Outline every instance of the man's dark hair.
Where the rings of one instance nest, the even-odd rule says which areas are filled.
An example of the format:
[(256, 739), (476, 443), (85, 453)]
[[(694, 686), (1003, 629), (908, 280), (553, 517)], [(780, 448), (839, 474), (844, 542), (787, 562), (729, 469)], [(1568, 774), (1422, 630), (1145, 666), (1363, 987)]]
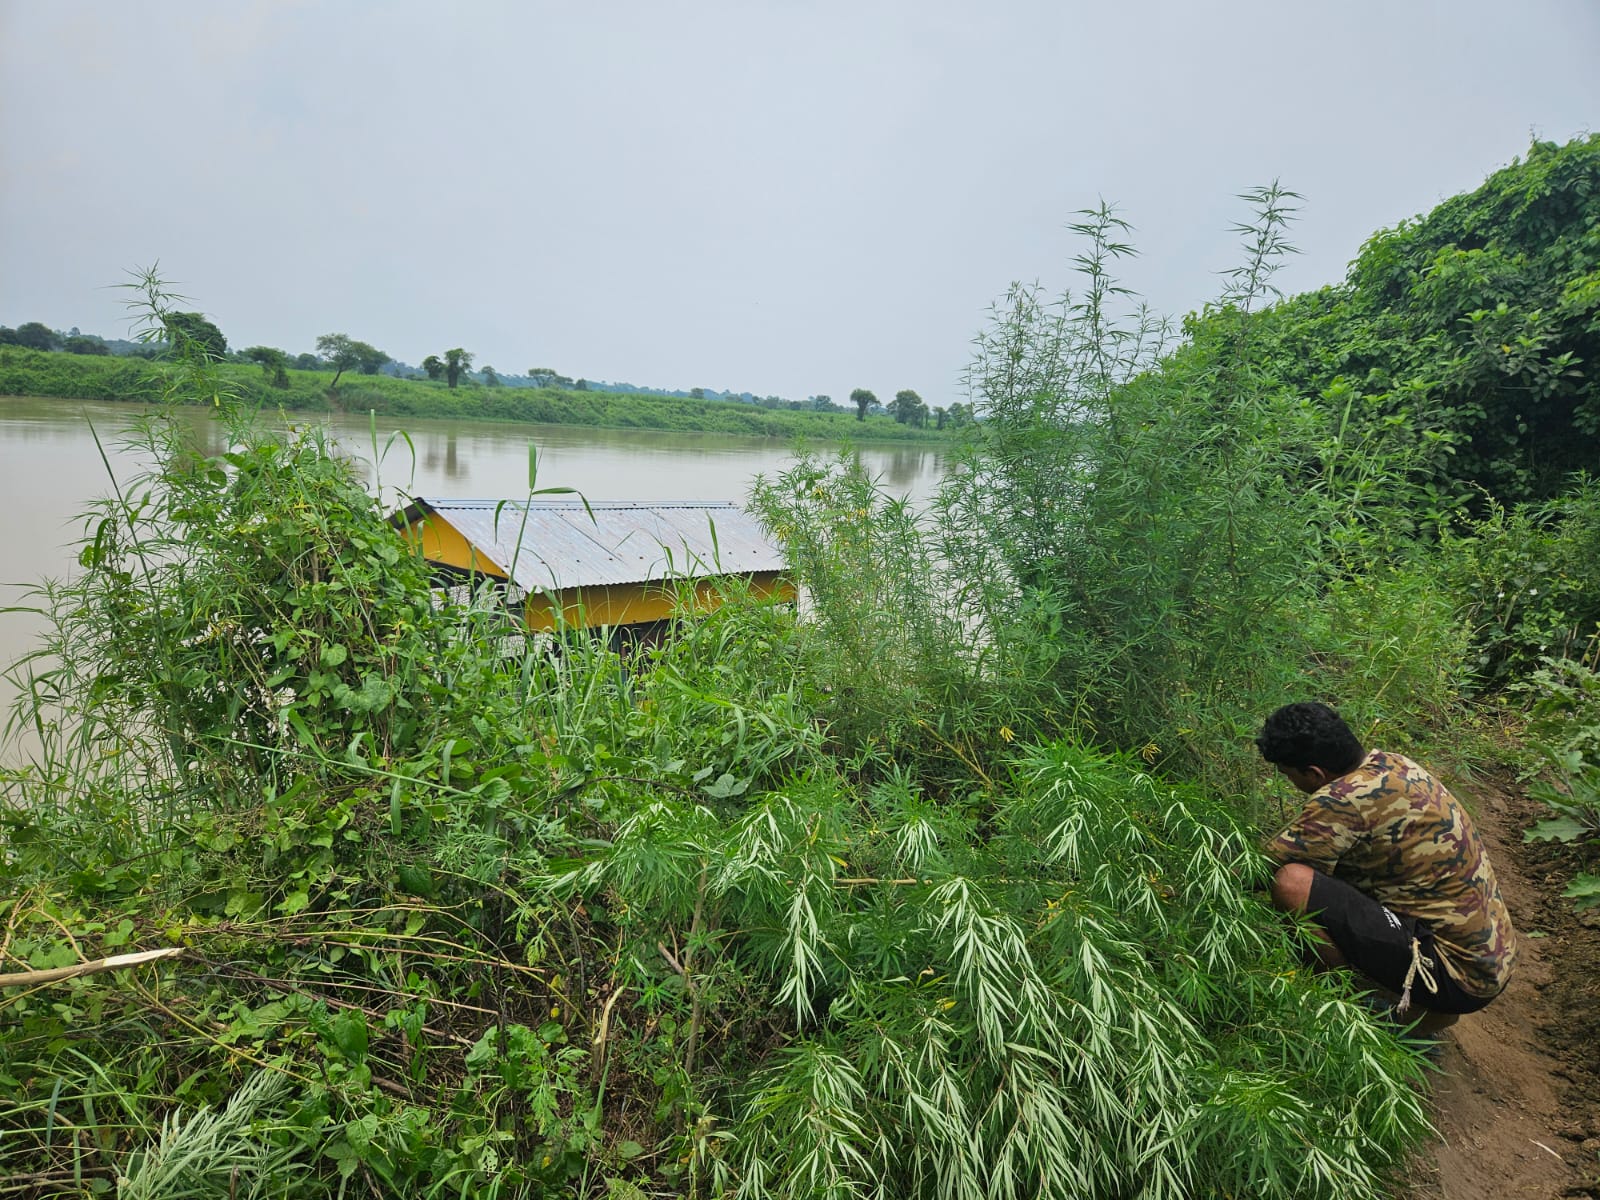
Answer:
[(1303, 770), (1312, 766), (1321, 767), (1332, 776), (1342, 775), (1356, 768), (1365, 756), (1365, 751), (1352, 731), (1335, 710), (1318, 702), (1297, 702), (1280, 707), (1267, 718), (1262, 732), (1255, 740), (1262, 757), (1271, 764)]

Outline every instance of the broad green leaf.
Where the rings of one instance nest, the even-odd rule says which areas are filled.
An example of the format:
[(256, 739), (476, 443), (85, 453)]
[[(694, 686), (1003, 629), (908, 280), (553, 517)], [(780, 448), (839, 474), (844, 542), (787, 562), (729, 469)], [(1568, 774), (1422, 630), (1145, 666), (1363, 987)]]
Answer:
[(1600, 906), (1600, 876), (1589, 874), (1579, 874), (1570, 883), (1562, 894), (1566, 898), (1573, 899), (1578, 903), (1574, 906), (1580, 910)]
[(405, 894), (429, 899), (436, 893), (433, 878), (429, 869), (413, 864), (403, 864), (397, 869), (398, 887)]
[(749, 780), (738, 780), (730, 773), (724, 772), (711, 784), (702, 789), (707, 796), (716, 799), (725, 799), (742, 795), (747, 789), (749, 785)]
[(1589, 832), (1585, 825), (1568, 816), (1562, 816), (1538, 822), (1524, 833), (1524, 841), (1529, 842), (1545, 840), (1555, 840), (1565, 842), (1571, 842), (1583, 837)]
[(368, 1046), (368, 1030), (364, 1015), (354, 1011), (346, 1011), (334, 1020), (332, 1030), (334, 1043), (351, 1061), (360, 1062), (365, 1058)]

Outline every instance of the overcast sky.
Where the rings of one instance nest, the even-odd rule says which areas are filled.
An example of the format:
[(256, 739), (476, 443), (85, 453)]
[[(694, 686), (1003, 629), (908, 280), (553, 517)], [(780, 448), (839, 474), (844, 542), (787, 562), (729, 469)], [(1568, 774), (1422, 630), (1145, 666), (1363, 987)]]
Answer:
[(961, 398), (959, 377), (987, 307), (1014, 278), (1068, 286), (1072, 212), (1106, 197), (1136, 226), (1141, 257), (1125, 274), (1158, 310), (1182, 314), (1217, 293), (1219, 271), (1235, 263), (1236, 192), (1277, 179), (1306, 197), (1281, 285), (1295, 291), (1337, 280), (1367, 235), (1479, 183), (1538, 137), (1563, 141), (1594, 129), (1600, 110), (1600, 4), (1593, 0), (1327, 0), (1321, 3), (788, 0), (407, 3), (358, 0), (0, 0), (0, 324), (30, 321), (125, 337), (119, 280), (153, 262), (219, 324), (232, 345), (310, 350), (318, 334), (344, 331), (409, 362), (461, 345), (505, 374), (542, 366), (593, 379), (801, 396), (915, 388), (933, 405)]

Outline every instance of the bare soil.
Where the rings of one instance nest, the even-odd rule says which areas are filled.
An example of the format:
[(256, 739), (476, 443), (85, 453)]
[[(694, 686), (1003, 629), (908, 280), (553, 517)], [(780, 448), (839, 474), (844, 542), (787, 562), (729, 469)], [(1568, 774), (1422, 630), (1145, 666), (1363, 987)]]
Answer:
[(1438, 1137), (1416, 1158), (1408, 1200), (1508, 1200), (1520, 1198), (1600, 1197), (1600, 909), (1579, 915), (1560, 894), (1576, 865), (1571, 852), (1562, 847), (1523, 843), (1523, 829), (1546, 813), (1511, 787), (1464, 788), (1520, 936), (1523, 956), (1507, 990), (1482, 1012), (1464, 1017), (1446, 1033), (1433, 1096)]

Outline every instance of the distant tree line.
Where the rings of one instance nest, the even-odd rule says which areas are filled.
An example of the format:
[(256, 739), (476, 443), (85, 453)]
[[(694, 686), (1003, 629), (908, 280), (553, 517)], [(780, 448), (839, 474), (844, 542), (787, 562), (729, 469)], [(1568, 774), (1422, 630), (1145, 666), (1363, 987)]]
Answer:
[[(701, 387), (682, 390), (576, 378), (549, 367), (530, 367), (524, 376), (501, 373), (489, 364), (473, 372), (474, 354), (459, 346), (424, 358), (419, 368), (397, 361), (383, 350), (340, 331), (318, 336), (315, 351), (293, 355), (277, 347), (257, 345), (230, 353), (226, 337), (212, 319), (199, 312), (167, 313), (161, 337), (148, 342), (109, 340), (73, 329), (63, 334), (36, 320), (12, 328), (0, 325), (0, 345), (81, 354), (156, 357), (175, 349), (213, 359), (257, 364), (273, 388), (290, 389), (289, 370), (334, 372), (329, 388), (335, 389), (345, 372), (443, 381), (453, 391), (464, 381), (490, 388), (527, 387), (583, 392), (598, 391), (750, 405), (770, 410), (846, 413), (849, 409), (821, 392), (802, 400)], [(869, 389), (855, 388), (849, 395), (859, 420), (884, 414), (909, 427), (925, 428), (932, 419), (937, 429), (968, 424), (973, 419), (970, 407), (959, 403), (930, 408), (914, 390), (902, 389), (886, 408)]]

